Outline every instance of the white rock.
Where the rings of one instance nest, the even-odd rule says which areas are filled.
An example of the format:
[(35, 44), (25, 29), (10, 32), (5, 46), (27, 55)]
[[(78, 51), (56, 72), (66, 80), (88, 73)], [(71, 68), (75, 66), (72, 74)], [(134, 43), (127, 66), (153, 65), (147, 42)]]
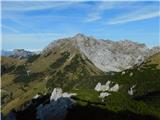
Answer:
[(102, 98), (104, 98), (110, 95), (110, 93), (106, 92), (101, 92), (99, 97)]
[(123, 75), (125, 74), (125, 71), (124, 71), (120, 74)]
[(106, 84), (107, 85), (102, 86), (106, 89), (103, 90), (105, 91), (109, 90), (111, 81), (107, 81)]
[(63, 92), (61, 88), (54, 88), (54, 89), (51, 95), (50, 100), (50, 101), (55, 100), (55, 101), (61, 97), (62, 97)]
[(133, 75), (132, 71), (129, 75), (130, 77), (133, 76)]
[(50, 99), (50, 103), (46, 105), (42, 105), (42, 104), (37, 107), (37, 119), (44, 120), (62, 120), (64, 119), (67, 112), (68, 108), (72, 107), (72, 106), (75, 102), (69, 97), (77, 95), (76, 93), (70, 93), (64, 92), (63, 94), (63, 90), (60, 88), (54, 88), (54, 89), (51, 95)]
[(104, 102), (104, 98), (110, 95), (111, 94), (107, 92), (103, 92), (99, 94), (101, 95), (98, 97), (102, 98), (102, 102)]
[(105, 91), (109, 90), (109, 86), (111, 82), (109, 81), (107, 81), (105, 85), (101, 85), (100, 81), (99, 84), (98, 82), (95, 88), (96, 91)]
[(109, 91), (116, 92), (119, 90), (119, 86), (120, 85), (116, 84), (114, 86), (109, 89)]
[(70, 93), (64, 92), (62, 95), (62, 97), (70, 97), (78, 95), (75, 93)]
[(37, 94), (32, 98), (34, 99), (36, 99), (41, 95)]
[(50, 101), (54, 100), (55, 101), (62, 97), (67, 97), (76, 96), (78, 94), (74, 93), (70, 93), (64, 92), (63, 94), (63, 90), (60, 88), (54, 88), (54, 89), (51, 95), (50, 100)]
[(103, 91), (108, 91), (117, 92), (119, 90), (119, 86), (120, 85), (116, 84), (112, 87), (110, 89), (110, 85), (111, 81), (107, 81), (105, 85), (101, 85), (100, 81), (99, 84), (98, 82), (95, 88), (95, 90), (99, 92), (101, 91), (105, 92)]
[(137, 86), (135, 85), (133, 85), (128, 91), (129, 96), (130, 95), (133, 95), (134, 93), (133, 89)]
[(32, 71), (28, 70), (26, 71), (28, 76), (29, 76), (31, 72)]
[(101, 91), (101, 83), (99, 81), (95, 87), (96, 92), (97, 91)]

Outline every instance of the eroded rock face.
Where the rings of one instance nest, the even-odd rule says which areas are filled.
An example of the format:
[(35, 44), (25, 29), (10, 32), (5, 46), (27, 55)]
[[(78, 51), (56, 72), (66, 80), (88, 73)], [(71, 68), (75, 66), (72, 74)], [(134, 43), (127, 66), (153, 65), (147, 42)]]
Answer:
[(101, 39), (97, 40), (97, 39), (93, 37), (89, 37), (82, 34), (78, 34), (73, 37), (68, 38), (60, 39), (54, 42), (53, 42), (46, 47), (43, 52), (45, 54), (47, 54), (51, 52), (56, 48), (61, 48), (65, 43), (65, 47), (69, 48), (70, 46), (71, 45), (78, 49), (79, 50), (86, 56), (87, 56), (90, 61), (92, 62), (100, 69), (107, 72), (112, 71), (120, 71), (131, 68), (133, 66), (141, 63), (148, 57), (156, 53), (160, 52), (160, 47), (155, 47), (151, 49), (146, 46), (145, 44), (141, 44), (136, 42), (134, 42), (127, 40), (119, 41), (103, 40)]
[[(86, 36), (85, 35), (83, 42), (81, 36), (81, 42), (77, 42), (78, 44), (79, 49), (93, 62), (96, 66), (102, 70), (107, 72), (112, 71), (121, 71), (127, 69), (128, 69), (133, 66), (133, 65), (142, 63), (145, 59), (146, 58), (160, 51), (159, 47), (156, 47), (152, 49), (149, 49), (145, 44), (141, 44), (127, 40), (114, 42), (115, 41), (105, 40), (97, 40), (94, 38), (90, 37), (86, 38)], [(79, 39), (74, 38), (78, 41)], [(86, 43), (87, 45), (89, 47), (86, 47)]]

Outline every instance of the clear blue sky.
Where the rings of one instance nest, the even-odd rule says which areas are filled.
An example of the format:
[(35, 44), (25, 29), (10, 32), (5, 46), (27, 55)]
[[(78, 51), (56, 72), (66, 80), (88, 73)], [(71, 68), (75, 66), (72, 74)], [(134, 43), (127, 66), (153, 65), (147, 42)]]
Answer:
[(138, 42), (147, 44), (150, 47), (158, 45), (160, 36), (159, 25), (160, 19), (159, 2), (27, 2), (21, 1), (23, 2), (2, 2), (2, 48), (8, 50), (16, 48), (22, 48), (30, 50), (41, 50), (52, 41), (58, 38), (68, 37), (73, 36), (78, 33), (83, 33), (87, 35), (97, 37), (95, 38), (110, 39), (115, 41), (120, 40), (127, 39)]

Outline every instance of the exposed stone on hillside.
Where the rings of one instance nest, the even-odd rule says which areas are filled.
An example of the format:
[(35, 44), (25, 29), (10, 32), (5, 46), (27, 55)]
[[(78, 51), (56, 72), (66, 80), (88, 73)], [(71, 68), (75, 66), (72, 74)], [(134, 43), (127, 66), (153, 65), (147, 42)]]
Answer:
[(99, 92), (100, 91), (106, 91), (117, 92), (119, 89), (119, 84), (116, 84), (112, 86), (110, 85), (114, 83), (110, 81), (107, 81), (105, 85), (101, 85), (100, 81), (99, 83), (97, 83), (96, 87), (95, 85), (95, 90)]
[(98, 82), (95, 88), (96, 91), (105, 91), (109, 90), (110, 86), (108, 85), (110, 85), (110, 81), (107, 81), (105, 85), (101, 85), (100, 81), (99, 84)]
[(106, 92), (101, 92), (99, 97), (102, 98), (102, 102), (104, 102), (104, 98), (110, 95), (110, 93)]
[(135, 85), (134, 85), (128, 90), (128, 94), (132, 96), (134, 93), (133, 89), (137, 86)]
[(119, 90), (119, 84), (115, 84), (114, 86), (109, 89), (109, 91), (116, 92)]
[(50, 100), (50, 101), (54, 100), (55, 101), (62, 97), (66, 98), (66, 97), (70, 98), (72, 96), (76, 96), (76, 93), (70, 93), (64, 92), (63, 94), (63, 90), (60, 88), (54, 88), (54, 89), (51, 95)]

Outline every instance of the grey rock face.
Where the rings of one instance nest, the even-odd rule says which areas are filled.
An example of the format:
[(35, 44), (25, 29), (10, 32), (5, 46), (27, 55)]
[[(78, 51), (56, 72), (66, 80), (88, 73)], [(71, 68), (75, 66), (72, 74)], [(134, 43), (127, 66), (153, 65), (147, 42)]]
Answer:
[(49, 46), (44, 49), (44, 52), (52, 51), (55, 47), (56, 46), (62, 46), (62, 44), (69, 42), (82, 52), (84, 54), (88, 57), (89, 61), (90, 60), (100, 69), (107, 72), (112, 71), (121, 71), (129, 68), (133, 66), (134, 65), (142, 63), (146, 58), (156, 53), (160, 52), (160, 47), (155, 47), (151, 49), (149, 48), (144, 44), (142, 44), (130, 41), (129, 40), (117, 41), (104, 40), (100, 39), (98, 40), (92, 37), (89, 37), (82, 34), (78, 34), (75, 36), (70, 38), (62, 39), (59, 40), (50, 44)]
[(160, 52), (160, 47), (155, 47), (151, 49), (148, 48), (145, 44), (141, 44), (127, 40), (114, 42), (109, 40), (96, 40), (96, 39), (92, 37), (88, 37), (83, 35), (77, 35), (71, 39), (75, 39), (73, 40), (77, 41), (77, 45), (80, 50), (99, 68), (100, 69), (107, 72), (112, 71), (121, 71), (129, 68), (136, 64), (138, 64), (142, 63), (145, 59), (146, 58), (158, 52)]
[(52, 101), (48, 104), (44, 106), (42, 105), (40, 105), (37, 109), (37, 119), (44, 120), (63, 120), (65, 117), (68, 111), (67, 110), (73, 106), (75, 102), (70, 98), (64, 97), (66, 98), (62, 97), (56, 100), (57, 101)]

